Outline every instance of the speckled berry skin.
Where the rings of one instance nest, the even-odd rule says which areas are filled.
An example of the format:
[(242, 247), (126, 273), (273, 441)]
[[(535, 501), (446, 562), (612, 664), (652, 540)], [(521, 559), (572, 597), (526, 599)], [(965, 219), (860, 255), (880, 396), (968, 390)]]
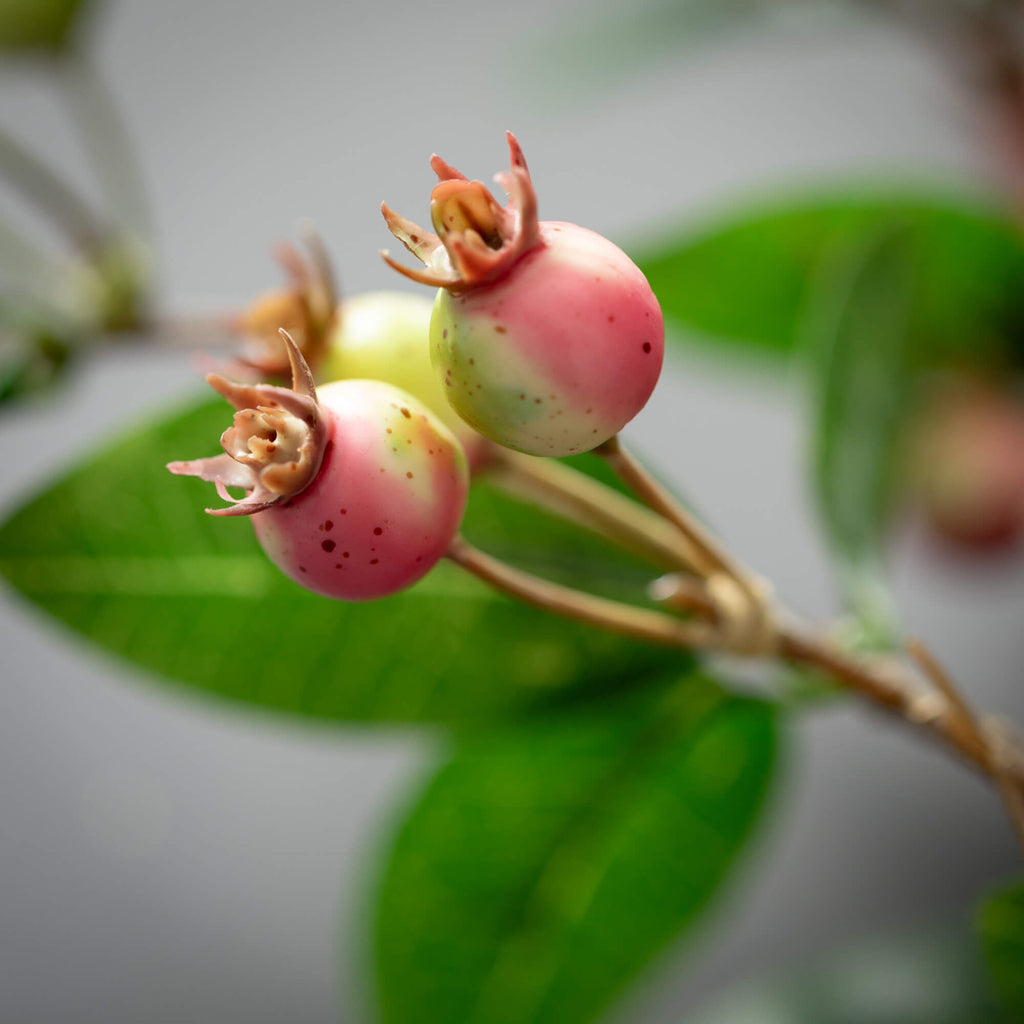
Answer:
[(358, 379), (332, 382), (317, 389), (317, 397), (327, 425), (327, 440), (320, 470), (311, 484), (297, 496), (251, 516), (255, 532), (268, 557), (287, 575), (309, 590), (334, 598), (358, 602), (398, 593), (422, 577), (443, 555), (459, 527), (467, 499), (468, 475), (464, 453), (452, 433), (415, 398), (384, 382)]
[(436, 155), (430, 161), (439, 181), (430, 195), (433, 234), (382, 205), (389, 229), (424, 266), (410, 269), (383, 253), (388, 264), (412, 280), (439, 287), (431, 321), (431, 358), (451, 405), (471, 427), (498, 444), (536, 456), (566, 456), (590, 450), (610, 439), (642, 409), (656, 385), (663, 361), (664, 327), (660, 307), (643, 273), (617, 246), (595, 232), (569, 223), (539, 221), (533, 184), (519, 144), (509, 132), (510, 170), (494, 177), (510, 196), (502, 208), (481, 182), (471, 181)]
[(349, 378), (377, 379), (393, 384), (420, 400), (451, 429), (465, 450), (471, 471), (482, 468), (494, 448), (459, 416), (450, 405), (430, 361), (430, 330), (432, 302), (427, 295), (388, 291), (376, 291), (350, 297), (340, 304), (327, 343), (327, 351), (317, 376), (323, 382)]
[(431, 321), (431, 358), (452, 406), (471, 427), (502, 445), (534, 455), (563, 456), (590, 450), (618, 432), (645, 405), (659, 378), (663, 360), (664, 328), (660, 307), (642, 272), (619, 248), (599, 234), (569, 223), (541, 222), (541, 243), (525, 255), (500, 280), (461, 292), (439, 289)]

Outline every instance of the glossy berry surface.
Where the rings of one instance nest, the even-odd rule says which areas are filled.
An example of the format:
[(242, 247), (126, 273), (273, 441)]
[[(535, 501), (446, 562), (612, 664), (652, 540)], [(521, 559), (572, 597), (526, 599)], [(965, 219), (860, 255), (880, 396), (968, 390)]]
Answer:
[(337, 599), (364, 600), (396, 593), (420, 578), (442, 557), (460, 525), (466, 502), (468, 481), (465, 458), (456, 439), (418, 400), (386, 383), (368, 380), (343, 380), (321, 386), (316, 393), (329, 425), (322, 465), (316, 479), (295, 498), (252, 516), (254, 530), (266, 553), (284, 573), (308, 589)]
[(620, 249), (598, 234), (572, 224), (541, 223), (542, 244), (525, 255), (498, 282), (461, 292), (438, 291), (431, 327), (431, 356), (453, 408), (476, 430), (500, 444), (535, 455), (562, 456), (587, 451), (617, 433), (645, 405), (658, 380), (662, 366), (664, 329), (660, 307), (642, 273)]
[[(353, 379), (334, 382), (315, 389), (309, 369), (291, 338), (286, 341), (293, 374), (292, 387), (236, 384), (212, 373), (207, 380), (236, 407), (234, 422), (222, 436), (223, 455), (168, 465), (171, 472), (212, 481), (228, 506), (206, 510), (214, 515), (249, 515), (262, 548), (281, 570), (305, 588), (327, 596), (354, 601), (382, 597), (400, 591), (422, 577), (443, 556), (459, 527), (467, 499), (468, 474), (464, 452), (455, 436), (418, 400), (392, 385), (376, 380)], [(242, 498), (233, 497), (228, 488), (245, 490)]]
[(450, 404), (469, 425), (495, 442), (536, 456), (565, 456), (589, 450), (611, 438), (642, 409), (657, 383), (663, 361), (664, 327), (660, 307), (644, 275), (621, 249), (593, 231), (568, 223), (539, 221), (532, 182), (517, 141), (509, 134), (510, 170), (495, 177), (510, 196), (502, 208), (480, 182), (470, 181), (435, 155), (430, 162), (439, 179), (430, 199), (434, 235), (383, 207), (389, 229), (425, 266), (411, 270), (385, 256), (389, 264), (414, 280), (439, 286), (431, 323), (431, 358)]

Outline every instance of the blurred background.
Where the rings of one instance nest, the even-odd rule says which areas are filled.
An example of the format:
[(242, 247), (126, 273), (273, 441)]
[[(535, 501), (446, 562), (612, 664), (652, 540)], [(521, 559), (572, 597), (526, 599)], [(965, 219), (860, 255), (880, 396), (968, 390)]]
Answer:
[[(425, 219), (432, 151), (483, 181), (505, 165), (504, 130), (516, 131), (532, 169), (543, 217), (582, 223), (639, 252), (686, 224), (696, 229), (739, 207), (851, 182), (997, 197), (1005, 175), (976, 104), (927, 40), (883, 18), (828, 4), (795, 4), (773, 19), (764, 3), (734, 26), (681, 14), (695, 5), (597, 2), (474, 4), (107, 1), (80, 28), (90, 69), (5, 51), (0, 66), (0, 123), (99, 201), (102, 189), (71, 113), (109, 90), (140, 164), (146, 204), (125, 212), (152, 231), (157, 309), (174, 314), (221, 314), (280, 282), (270, 249), (310, 219), (328, 244), (345, 294), (404, 285), (376, 255), (390, 241), (378, 212), (381, 200), (414, 219)], [(3, 588), (0, 600), (0, 1017), (15, 1022), (369, 1022), (360, 920), (369, 897), (366, 865), (443, 740), (413, 729), (309, 725), (172, 689), (91, 647)], [(926, 745), (853, 703), (810, 710), (791, 722), (790, 750), (758, 840), (697, 934), (669, 948), (607, 1019), (669, 1024), (731, 986), (767, 972), (798, 970), (824, 948), (964, 917), (973, 898), (1012, 871), (1019, 856), (992, 789)], [(625, 435), (796, 608), (821, 621), (839, 612), (837, 589), (805, 480), (807, 403), (798, 373), (778, 362), (715, 358), (709, 345), (673, 346), (659, 392)], [(899, 522), (889, 553), (893, 590), (906, 632), (926, 638), (977, 705), (1024, 721), (1024, 560), (1012, 545), (981, 559), (944, 547), (912, 516)], [(4, 408), (0, 514), (6, 514), (103, 439), (202, 391), (192, 353), (126, 341), (82, 359), (58, 387)], [(56, 250), (61, 237), (15, 190), (2, 191), (4, 219)], [(116, 142), (100, 140), (110, 174), (119, 173)]]

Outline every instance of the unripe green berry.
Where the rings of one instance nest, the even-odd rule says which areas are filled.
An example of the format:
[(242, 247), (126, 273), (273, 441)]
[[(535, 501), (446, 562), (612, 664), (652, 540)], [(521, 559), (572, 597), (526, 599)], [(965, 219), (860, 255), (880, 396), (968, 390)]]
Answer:
[(328, 340), (326, 354), (317, 377), (321, 382), (350, 378), (376, 379), (386, 381), (419, 399), (451, 429), (465, 449), (471, 468), (478, 468), (486, 461), (488, 442), (465, 423), (450, 405), (430, 361), (430, 330), (432, 303), (425, 295), (390, 291), (377, 291), (354, 296), (343, 301), (339, 307)]

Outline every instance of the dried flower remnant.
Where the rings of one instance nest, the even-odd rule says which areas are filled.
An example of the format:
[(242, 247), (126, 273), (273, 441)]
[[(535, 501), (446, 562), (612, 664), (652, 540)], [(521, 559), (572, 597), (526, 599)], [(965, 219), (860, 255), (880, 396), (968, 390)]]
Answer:
[[(172, 473), (197, 477), (214, 483), (220, 496), (231, 503), (228, 507), (206, 509), (213, 515), (250, 515), (283, 502), (302, 492), (316, 476), (322, 462), (327, 436), (327, 427), (318, 402), (310, 370), (294, 341), (282, 332), (291, 367), (292, 383), (290, 388), (266, 384), (254, 385), (232, 382), (217, 374), (208, 374), (207, 381), (236, 408), (233, 424), (220, 437), (225, 454), (197, 460), (172, 462), (167, 467)], [(244, 499), (234, 499), (227, 488), (242, 488), (249, 492)]]

